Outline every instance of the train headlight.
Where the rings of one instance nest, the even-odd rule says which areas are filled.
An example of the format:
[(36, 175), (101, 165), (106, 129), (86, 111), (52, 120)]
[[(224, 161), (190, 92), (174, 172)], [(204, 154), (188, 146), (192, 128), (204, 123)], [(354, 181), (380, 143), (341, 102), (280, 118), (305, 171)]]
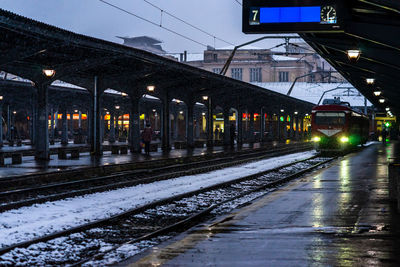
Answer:
[(320, 142), (321, 140), (322, 139), (318, 136), (316, 136), (311, 139), (315, 142)]
[(349, 142), (349, 138), (345, 136), (344, 136), (340, 138), (340, 142), (345, 143)]

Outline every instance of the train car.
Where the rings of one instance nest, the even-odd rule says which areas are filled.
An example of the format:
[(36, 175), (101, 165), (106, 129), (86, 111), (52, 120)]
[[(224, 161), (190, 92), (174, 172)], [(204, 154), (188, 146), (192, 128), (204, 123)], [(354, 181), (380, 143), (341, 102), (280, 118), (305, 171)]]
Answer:
[(340, 100), (335, 99), (333, 100), (325, 100), (322, 105), (314, 107), (312, 111), (311, 126), (312, 139), (315, 143), (317, 150), (324, 151), (343, 151), (367, 142), (369, 135), (369, 121), (368, 117), (361, 113), (352, 109), (347, 102), (340, 102)]

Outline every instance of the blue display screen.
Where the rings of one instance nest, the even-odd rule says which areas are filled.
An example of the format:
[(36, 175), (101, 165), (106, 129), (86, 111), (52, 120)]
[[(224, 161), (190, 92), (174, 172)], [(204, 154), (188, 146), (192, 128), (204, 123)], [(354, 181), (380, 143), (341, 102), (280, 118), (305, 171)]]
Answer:
[(306, 7), (268, 7), (260, 8), (260, 23), (294, 23), (315, 22), (320, 22), (321, 20), (320, 16), (321, 10), (321, 6), (308, 6)]

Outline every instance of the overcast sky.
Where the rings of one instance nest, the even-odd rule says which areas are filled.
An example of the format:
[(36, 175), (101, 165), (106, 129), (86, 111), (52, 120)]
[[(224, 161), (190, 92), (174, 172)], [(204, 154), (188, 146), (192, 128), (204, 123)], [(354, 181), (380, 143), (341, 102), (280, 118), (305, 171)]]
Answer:
[[(163, 48), (169, 53), (179, 53), (185, 50), (191, 53), (203, 52), (206, 47), (183, 38), (114, 8), (98, 0), (0, 0), (0, 7), (24, 16), (79, 33), (119, 43), (123, 42), (115, 36), (138, 36), (147, 35), (163, 41)], [(241, 32), (241, 6), (234, 0), (147, 0), (168, 12), (214, 35), (231, 43), (238, 44), (261, 37), (259, 35), (246, 35)], [(161, 12), (147, 3), (143, 0), (105, 0), (130, 12), (143, 17), (160, 25)], [(214, 46), (214, 38), (213, 38), (174, 19), (164, 13), (162, 25), (204, 44)], [(283, 40), (274, 40), (257, 43), (253, 45), (264, 48), (270, 48), (275, 45), (283, 42)], [(221, 47), (228, 46), (229, 44), (216, 40), (215, 47)]]

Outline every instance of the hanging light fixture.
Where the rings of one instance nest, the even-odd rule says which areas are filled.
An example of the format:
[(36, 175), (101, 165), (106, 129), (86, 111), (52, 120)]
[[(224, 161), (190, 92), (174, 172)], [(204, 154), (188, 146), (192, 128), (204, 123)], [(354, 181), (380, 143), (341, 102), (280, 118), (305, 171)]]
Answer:
[(384, 103), (385, 101), (385, 99), (381, 98), (379, 100), (380, 103)]
[(155, 90), (155, 86), (153, 85), (149, 85), (148, 87), (147, 85), (147, 90), (150, 92), (154, 92)]
[(208, 100), (208, 96), (202, 96), (202, 98), (205, 102), (206, 101)]
[(366, 82), (369, 86), (370, 85), (374, 84), (375, 80), (374, 78), (366, 78)]
[(48, 78), (50, 78), (54, 76), (56, 72), (55, 70), (51, 69), (43, 69), (42, 71), (44, 75)]
[(360, 58), (361, 52), (359, 49), (351, 49), (346, 51), (348, 58), (350, 61), (355, 62)]
[(382, 93), (382, 91), (375, 91), (373, 92), (375, 96), (380, 96)]

